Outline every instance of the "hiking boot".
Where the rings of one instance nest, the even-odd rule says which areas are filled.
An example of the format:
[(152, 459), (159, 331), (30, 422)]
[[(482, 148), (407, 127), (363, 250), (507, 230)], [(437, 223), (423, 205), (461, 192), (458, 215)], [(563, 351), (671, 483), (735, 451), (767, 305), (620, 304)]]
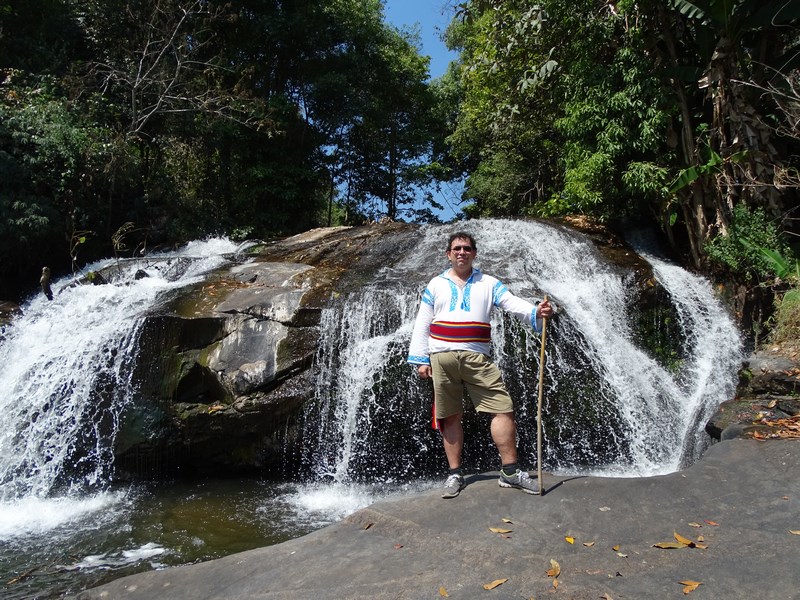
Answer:
[(499, 479), (499, 486), (507, 488), (518, 488), (529, 494), (540, 494), (540, 486), (532, 480), (527, 472), (518, 469), (513, 475), (506, 475), (501, 469)]
[(446, 481), (443, 492), (441, 497), (447, 499), (456, 497), (465, 486), (465, 481), (463, 476), (459, 474), (450, 474)]

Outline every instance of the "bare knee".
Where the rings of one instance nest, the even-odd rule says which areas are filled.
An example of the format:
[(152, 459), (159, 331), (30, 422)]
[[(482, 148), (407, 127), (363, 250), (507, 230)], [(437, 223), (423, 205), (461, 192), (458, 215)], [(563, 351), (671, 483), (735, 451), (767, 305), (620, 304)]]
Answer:
[(446, 428), (453, 425), (460, 424), (462, 417), (462, 413), (455, 413), (457, 414), (450, 415), (442, 419), (437, 419), (441, 428)]
[(498, 413), (493, 416), (492, 421), (496, 421), (498, 425), (499, 424), (511, 424), (515, 423), (514, 414), (515, 413), (511, 412), (506, 413)]

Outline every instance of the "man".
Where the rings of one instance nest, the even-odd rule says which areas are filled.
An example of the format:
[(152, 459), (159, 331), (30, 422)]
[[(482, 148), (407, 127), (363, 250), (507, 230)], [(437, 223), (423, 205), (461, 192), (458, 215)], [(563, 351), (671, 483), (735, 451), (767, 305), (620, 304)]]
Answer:
[(446, 255), (451, 265), (449, 269), (431, 280), (423, 293), (412, 336), (408, 362), (417, 366), (419, 377), (433, 379), (435, 403), (435, 417), (441, 429), (444, 447), (450, 470), (442, 498), (456, 498), (465, 485), (461, 463), (463, 444), (463, 391), (465, 386), (477, 411), (493, 414), (489, 431), (501, 457), (500, 486), (518, 488), (530, 494), (538, 494), (538, 487), (525, 471), (519, 470), (516, 442), (516, 428), (512, 401), (503, 382), (499, 369), (490, 359), (490, 313), (495, 306), (512, 313), (540, 333), (542, 318), (550, 318), (555, 311), (546, 299), (536, 306), (511, 294), (501, 282), (472, 266), (478, 252), (474, 238), (466, 232), (457, 232), (449, 237)]

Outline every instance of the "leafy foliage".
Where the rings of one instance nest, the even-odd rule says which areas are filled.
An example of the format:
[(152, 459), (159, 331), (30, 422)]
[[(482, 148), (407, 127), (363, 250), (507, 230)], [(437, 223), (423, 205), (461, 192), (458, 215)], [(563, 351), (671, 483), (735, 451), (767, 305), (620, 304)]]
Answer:
[[(444, 123), (427, 79), (428, 58), (421, 56), (413, 31), (401, 32), (385, 24), (380, 0), (329, 0), (314, 3), (247, 0), (219, 3), (196, 0), (49, 0), (33, 3), (0, 2), (0, 82), (0, 173), (0, 226), (4, 235), (0, 244), (0, 296), (33, 284), (45, 260), (55, 273), (69, 271), (73, 259), (80, 263), (114, 252), (114, 235), (125, 223), (133, 223), (128, 247), (180, 241), (210, 234), (262, 237), (291, 233), (320, 225), (388, 216), (435, 219), (426, 207), (418, 205), (422, 188), (447, 171), (431, 158), (435, 146), (443, 153)], [(79, 246), (70, 242), (78, 232), (93, 232)]]
[(796, 285), (778, 297), (776, 301), (776, 311), (773, 320), (773, 325), (769, 338), (772, 343), (787, 343), (796, 344), (800, 337), (800, 288)]
[[(164, 0), (48, 0), (23, 3), (0, 0), (0, 119), (0, 229), (0, 281), (10, 288), (31, 284), (48, 256), (56, 272), (68, 270), (75, 231), (94, 232), (79, 248), (81, 261), (113, 252), (112, 236), (124, 223), (135, 223), (130, 244), (173, 242), (213, 233), (267, 237), (328, 224), (354, 224), (381, 217), (436, 222), (432, 188), (463, 177), (465, 216), (549, 216), (580, 212), (613, 223), (652, 221), (662, 227), (675, 248), (700, 268), (713, 264), (736, 273), (763, 273), (767, 265), (736, 240), (750, 238), (739, 207), (774, 225), (776, 232), (795, 227), (800, 154), (795, 124), (800, 11), (784, 0), (622, 0), (597, 4), (594, 0), (472, 0), (450, 5), (455, 14), (445, 38), (460, 57), (440, 80), (431, 82), (416, 30), (398, 30), (385, 23), (381, 0), (326, 0), (319, 2)], [(750, 240), (774, 252), (782, 252), (777, 238)]]
[(771, 276), (774, 272), (774, 262), (760, 250), (760, 248), (786, 250), (786, 246), (782, 241), (776, 224), (768, 218), (764, 210), (760, 208), (751, 210), (741, 204), (734, 208), (727, 235), (714, 237), (706, 246), (706, 251), (712, 261), (727, 268), (739, 277), (748, 278), (754, 274), (762, 279)]

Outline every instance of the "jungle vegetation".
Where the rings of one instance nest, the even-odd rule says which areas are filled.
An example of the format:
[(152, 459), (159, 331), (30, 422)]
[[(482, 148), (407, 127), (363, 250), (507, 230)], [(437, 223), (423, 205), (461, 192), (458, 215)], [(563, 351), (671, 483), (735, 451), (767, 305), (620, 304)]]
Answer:
[(43, 264), (62, 274), (98, 257), (135, 252), (217, 233), (237, 238), (281, 236), (320, 226), (390, 219), (434, 223), (438, 213), (431, 189), (455, 181), (462, 181), (461, 216), (553, 216), (579, 213), (620, 228), (656, 226), (688, 266), (755, 284), (796, 285), (800, 135), (800, 4), (795, 0), (437, 0), (453, 19), (444, 37), (458, 56), (444, 76), (431, 80), (416, 32), (388, 25), (381, 0), (36, 0), (0, 0), (0, 297), (17, 298), (31, 291)]

